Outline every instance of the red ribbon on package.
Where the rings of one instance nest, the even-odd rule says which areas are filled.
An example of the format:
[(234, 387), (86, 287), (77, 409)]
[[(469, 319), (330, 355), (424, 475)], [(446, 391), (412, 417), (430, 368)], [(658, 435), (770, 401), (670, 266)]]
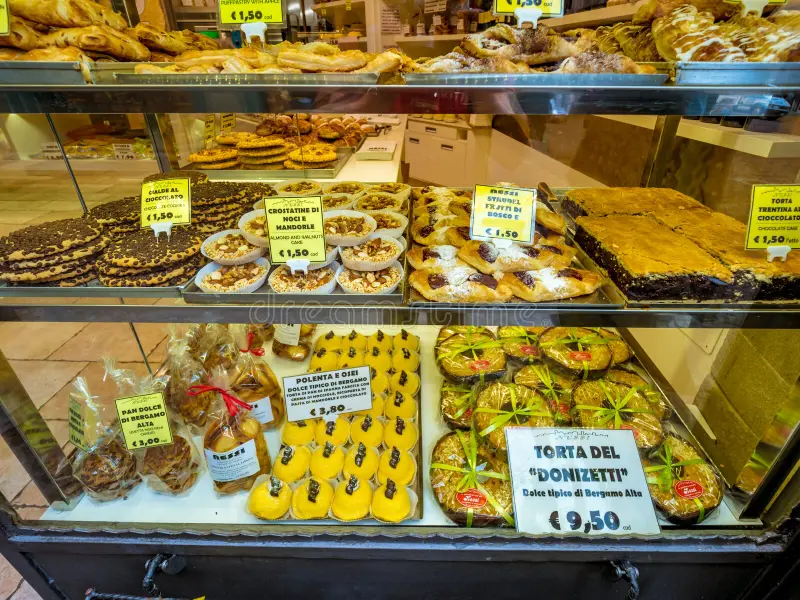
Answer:
[(250, 411), (253, 407), (249, 404), (241, 400), (232, 394), (227, 390), (215, 386), (207, 385), (193, 385), (188, 388), (187, 392), (190, 396), (194, 396), (211, 391), (219, 393), (222, 397), (231, 416), (236, 416), (241, 408)]
[(250, 332), (248, 335), (247, 344), (247, 348), (243, 349), (240, 349), (240, 352), (245, 353), (251, 353), (256, 356), (262, 357), (266, 354), (264, 348), (252, 348), (254, 337), (254, 333)]

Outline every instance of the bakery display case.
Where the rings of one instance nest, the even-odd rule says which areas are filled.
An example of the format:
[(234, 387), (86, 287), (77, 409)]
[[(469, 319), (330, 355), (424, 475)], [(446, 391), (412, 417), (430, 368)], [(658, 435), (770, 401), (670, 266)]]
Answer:
[[(112, 9), (84, 0), (10, 1), (10, 36), (0, 36), (0, 105), (3, 147), (0, 197), (0, 423), (8, 460), (31, 478), (27, 492), (2, 488), (0, 551), (43, 598), (124, 597), (253, 597), (269, 586), (283, 596), (476, 597), (512, 597), (530, 585), (579, 598), (765, 598), (797, 563), (800, 443), (797, 344), (800, 267), (794, 223), (800, 155), (798, 124), (798, 15), (791, 7), (743, 17), (734, 3), (652, 0), (551, 17), (529, 28), (485, 9), (363, 4), (370, 52), (314, 42), (250, 40), (240, 49), (198, 33), (127, 21)], [(49, 346), (32, 360), (13, 348), (29, 338)], [(619, 461), (599, 469), (591, 460)]]

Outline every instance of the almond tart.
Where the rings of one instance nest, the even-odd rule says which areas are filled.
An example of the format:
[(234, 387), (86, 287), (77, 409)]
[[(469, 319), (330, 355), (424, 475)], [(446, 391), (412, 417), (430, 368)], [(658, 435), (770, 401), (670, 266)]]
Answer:
[(375, 271), (360, 271), (341, 267), (337, 273), (336, 280), (346, 293), (367, 294), (390, 294), (396, 289), (402, 280), (404, 275), (403, 269), (399, 262), (394, 261), (389, 267)]
[(365, 241), (377, 229), (377, 223), (373, 217), (357, 211), (345, 210), (335, 210), (324, 212), (324, 227), (326, 243), (336, 246), (355, 246)]
[(280, 294), (288, 293), (311, 294), (329, 294), (336, 288), (336, 270), (340, 266), (335, 262), (330, 265), (319, 269), (310, 270), (306, 273), (299, 271), (293, 273), (287, 265), (280, 265), (269, 277), (269, 284), (273, 291)]
[(348, 269), (360, 271), (377, 271), (388, 268), (402, 254), (402, 245), (394, 238), (381, 236), (351, 247), (341, 248), (340, 253), (342, 264)]

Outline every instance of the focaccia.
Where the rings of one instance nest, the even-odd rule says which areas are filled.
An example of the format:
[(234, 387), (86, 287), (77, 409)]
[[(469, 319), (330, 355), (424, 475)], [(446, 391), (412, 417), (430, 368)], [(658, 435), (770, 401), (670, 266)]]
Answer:
[(409, 284), (428, 300), (439, 302), (464, 302), (503, 303), (508, 301), (512, 295), (510, 288), (490, 275), (482, 274), (469, 266), (452, 268), (440, 267), (429, 269), (415, 270), (409, 277)]
[(124, 60), (140, 62), (149, 61), (151, 52), (141, 43), (126, 36), (112, 28), (102, 25), (94, 25), (88, 27), (70, 28), (58, 30), (42, 37), (42, 45), (64, 48), (70, 46), (90, 51), (106, 53)]
[(9, 0), (8, 5), (12, 14), (34, 22), (54, 27), (63, 27), (67, 28), (86, 27), (93, 25), (105, 25), (117, 30), (121, 31), (129, 25), (122, 16), (107, 8), (95, 2), (88, 0)]
[(41, 46), (41, 35), (33, 27), (31, 23), (21, 18), (11, 15), (9, 22), (9, 35), (5, 36), (0, 36), (0, 46), (17, 48), (23, 50), (32, 50)]
[(567, 266), (573, 257), (557, 246), (524, 247), (514, 243), (509, 248), (499, 248), (492, 243), (473, 240), (464, 244), (458, 251), (458, 257), (468, 264), (486, 274), (491, 274), (497, 272), (514, 272), (545, 268), (549, 266)]
[(543, 269), (509, 273), (504, 274), (501, 282), (510, 288), (515, 296), (531, 302), (542, 302), (555, 301), (590, 294), (597, 290), (603, 283), (602, 277), (596, 273), (590, 271), (568, 268), (557, 269), (548, 267)]

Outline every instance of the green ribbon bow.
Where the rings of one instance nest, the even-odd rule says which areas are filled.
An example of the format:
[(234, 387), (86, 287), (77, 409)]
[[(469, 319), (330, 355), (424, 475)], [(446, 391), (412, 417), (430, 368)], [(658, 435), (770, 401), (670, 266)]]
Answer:
[[(485, 495), (487, 500), (511, 527), (515, 524), (514, 518), (501, 506), (490, 492), (484, 488), (480, 482), (479, 477), (496, 479), (508, 481), (510, 477), (505, 474), (481, 469), (477, 462), (477, 439), (474, 430), (470, 431), (469, 444), (461, 430), (455, 432), (462, 445), (466, 458), (467, 467), (458, 467), (442, 463), (431, 463), (431, 469), (440, 469), (464, 474), (455, 487), (458, 492), (470, 489), (477, 489)], [(467, 527), (471, 527), (474, 519), (474, 508), (467, 508)]]
[[(660, 465), (649, 466), (644, 469), (646, 474), (655, 473), (656, 475), (650, 476), (646, 476), (647, 483), (658, 486), (661, 491), (665, 492), (672, 489), (676, 481), (681, 481), (682, 467), (706, 463), (702, 458), (688, 459), (683, 461), (673, 462), (673, 456), (671, 448), (668, 443), (664, 443), (656, 456), (664, 463)], [(705, 516), (705, 510), (703, 505), (697, 497), (693, 499), (698, 508), (700, 513), (697, 523), (703, 522)]]
[(652, 411), (644, 409), (627, 408), (628, 403), (637, 392), (635, 387), (630, 388), (621, 399), (618, 394), (612, 395), (602, 380), (599, 383), (606, 397), (609, 407), (603, 406), (579, 405), (574, 406), (576, 410), (588, 410), (597, 413), (595, 417), (597, 424), (601, 426), (606, 425), (613, 420), (612, 429), (621, 429), (623, 422), (622, 414), (626, 413), (630, 414), (635, 413), (639, 413), (652, 414)]
[(543, 366), (532, 366), (528, 368), (533, 369), (540, 381), (540, 385), (534, 386), (536, 390), (541, 392), (550, 402), (555, 411), (561, 403), (561, 396), (570, 396), (570, 390), (562, 388), (553, 378), (551, 370), (545, 365)]
[[(586, 346), (599, 345), (608, 345), (611, 340), (603, 337), (594, 331), (590, 334), (586, 335), (578, 335), (576, 328), (569, 327), (569, 336), (548, 342), (540, 343), (540, 347), (548, 347), (562, 344), (566, 345), (575, 344), (580, 352), (584, 351)], [(588, 361), (581, 361), (583, 365), (583, 379), (588, 378), (589, 370), (589, 365)]]
[(442, 388), (442, 392), (448, 392), (457, 393), (460, 395), (455, 398), (454, 403), (457, 408), (456, 413), (452, 416), (456, 419), (459, 418), (467, 412), (471, 408), (474, 397), (474, 388), (471, 386), (462, 386), (445, 383)]
[(479, 435), (485, 436), (497, 429), (502, 427), (517, 416), (532, 417), (551, 417), (550, 411), (541, 411), (542, 403), (540, 402), (538, 407), (532, 406), (521, 406), (517, 404), (517, 386), (514, 384), (508, 384), (508, 388), (511, 396), (511, 403), (512, 411), (507, 411), (502, 409), (486, 408), (477, 408), (474, 412), (497, 414), (490, 422), (489, 426), (479, 432)]

